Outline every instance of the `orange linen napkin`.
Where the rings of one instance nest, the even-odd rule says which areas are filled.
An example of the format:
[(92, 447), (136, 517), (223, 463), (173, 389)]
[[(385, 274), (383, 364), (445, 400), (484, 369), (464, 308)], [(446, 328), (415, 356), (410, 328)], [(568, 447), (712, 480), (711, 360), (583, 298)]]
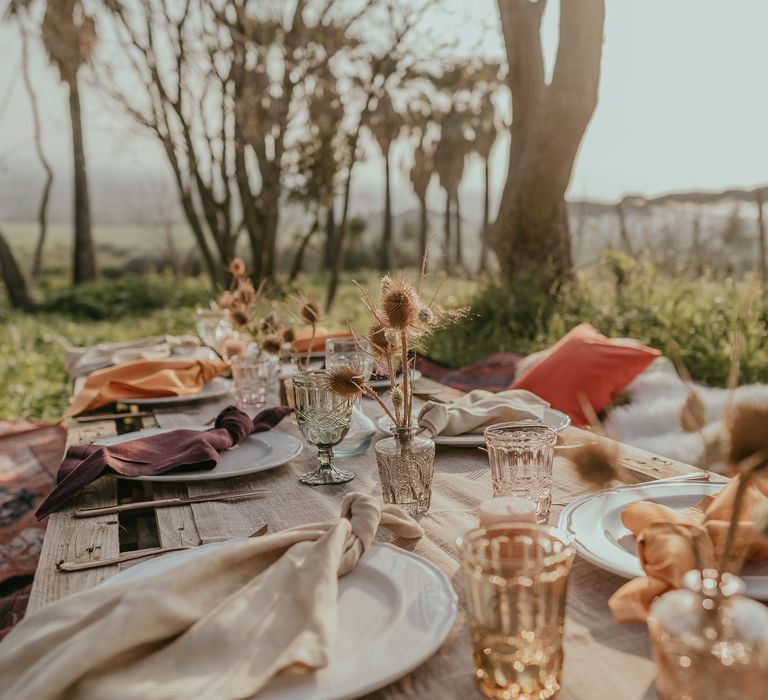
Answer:
[(191, 396), (197, 394), (207, 382), (225, 372), (229, 367), (228, 363), (221, 361), (195, 360), (166, 360), (150, 361), (142, 360), (100, 370), (89, 375), (82, 390), (75, 395), (69, 408), (66, 413), (67, 417), (75, 416), (88, 410), (93, 410), (112, 402), (134, 398), (173, 396)]
[[(642, 622), (647, 618), (651, 604), (656, 597), (670, 590), (679, 588), (684, 573), (698, 567), (712, 567), (716, 565), (723, 550), (738, 481), (736, 476), (714, 497), (706, 497), (695, 506), (684, 511), (678, 511), (656, 503), (644, 501), (635, 502), (625, 508), (621, 516), (623, 524), (635, 535), (641, 565), (646, 575), (629, 581), (610, 598), (609, 606), (617, 622)], [(768, 498), (768, 479), (755, 479), (747, 489), (734, 548), (734, 562), (744, 559), (761, 560), (768, 559), (768, 542), (761, 539), (755, 530), (752, 518), (756, 506)], [(696, 562), (694, 547), (698, 548), (700, 562)]]
[(312, 341), (312, 351), (320, 352), (324, 350), (326, 341), (330, 339), (341, 338), (348, 338), (353, 336), (348, 332), (332, 332), (322, 327), (318, 327), (313, 342), (311, 337), (312, 335), (311, 330), (307, 329), (297, 332), (297, 336), (293, 343), (293, 350), (298, 353), (307, 352), (310, 347), (310, 341)]

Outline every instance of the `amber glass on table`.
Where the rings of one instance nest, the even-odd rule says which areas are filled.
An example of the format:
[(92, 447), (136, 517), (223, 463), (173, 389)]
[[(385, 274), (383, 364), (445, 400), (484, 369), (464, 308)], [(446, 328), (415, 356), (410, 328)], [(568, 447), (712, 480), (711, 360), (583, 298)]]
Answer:
[(464, 578), (471, 631), (476, 680), (481, 691), (488, 697), (506, 700), (521, 698), (528, 700), (543, 700), (554, 697), (559, 690), (563, 660), (563, 635), (567, 586), (574, 556), (568, 537), (562, 530), (537, 524), (505, 522), (471, 530), (457, 541)]

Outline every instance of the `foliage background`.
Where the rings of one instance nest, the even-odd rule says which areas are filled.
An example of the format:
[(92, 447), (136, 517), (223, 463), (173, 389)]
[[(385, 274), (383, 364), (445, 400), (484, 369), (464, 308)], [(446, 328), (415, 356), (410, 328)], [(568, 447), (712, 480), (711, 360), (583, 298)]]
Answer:
[[(508, 288), (489, 278), (477, 281), (455, 278), (446, 279), (438, 295), (443, 306), (471, 305), (470, 314), (461, 324), (437, 333), (426, 350), (432, 358), (453, 366), (465, 365), (502, 350), (526, 354), (551, 345), (577, 323), (588, 321), (609, 337), (634, 337), (667, 353), (675, 346), (695, 381), (722, 387), (726, 382), (737, 318), (745, 330), (741, 351), (741, 383), (768, 381), (768, 303), (764, 295), (757, 293), (750, 278), (737, 279), (693, 278), (684, 274), (672, 275), (617, 253), (604, 256), (599, 265), (578, 275), (574, 282), (552, 297), (528, 290)], [(108, 278), (73, 289), (66, 287), (64, 277), (48, 276), (40, 289), (44, 301), (34, 315), (9, 311), (0, 301), (0, 417), (58, 420), (66, 407), (70, 390), (63, 360), (66, 345), (88, 345), (149, 335), (194, 333), (195, 309), (208, 301), (207, 282), (194, 278), (178, 281), (168, 274)], [(322, 324), (332, 327), (365, 330), (366, 314), (350, 275), (345, 278), (334, 311)], [(275, 302), (277, 313), (287, 313), (298, 287), (308, 296), (321, 295), (327, 281), (323, 275), (300, 277), (295, 287), (282, 287)], [(377, 288), (378, 274), (362, 273), (354, 278), (370, 290)], [(433, 277), (425, 287), (428, 299), (439, 281)], [(745, 310), (744, 299), (750, 293), (752, 300)]]

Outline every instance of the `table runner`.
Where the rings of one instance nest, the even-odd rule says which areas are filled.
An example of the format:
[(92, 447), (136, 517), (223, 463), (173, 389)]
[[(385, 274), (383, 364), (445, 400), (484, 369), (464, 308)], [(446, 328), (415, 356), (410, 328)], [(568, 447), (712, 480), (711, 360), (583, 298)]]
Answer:
[[(457, 559), (456, 537), (477, 524), (478, 503), (492, 495), (488, 471), (475, 478), (469, 478), (488, 465), (487, 456), (477, 449), (437, 448), (431, 509), (420, 522), (426, 533), (417, 543), (395, 539), (392, 543), (409, 549), (433, 562), (449, 577), (459, 597), (458, 620), (440, 650), (431, 659), (404, 678), (367, 697), (371, 700), (433, 700), (437, 698), (484, 698), (474, 683), (470, 639), (465, 612), (463, 582)], [(649, 700), (656, 697), (653, 682), (655, 674), (645, 625), (619, 625), (613, 621), (606, 601), (625, 580), (602, 571), (577, 556), (572, 573), (568, 597), (563, 687), (558, 700)], [(298, 476), (314, 468), (316, 458), (314, 449), (307, 446), (299, 457), (283, 467), (247, 477), (188, 485), (190, 496), (253, 487), (269, 489), (268, 498), (251, 501), (201, 503), (192, 505), (196, 525), (203, 543), (247, 535), (267, 523), (271, 532), (308, 522), (334, 517), (345, 494), (355, 490), (381, 497), (373, 447), (359, 457), (338, 458), (338, 465), (355, 473), (356, 478), (345, 485), (311, 488), (298, 483)], [(550, 522), (555, 524), (563, 504), (588, 492), (567, 460), (556, 456), (554, 471), (553, 504)], [(157, 414), (158, 423), (164, 428), (198, 424), (221, 408), (223, 402), (209, 402), (186, 414)], [(366, 413), (374, 419), (380, 415), (380, 408), (366, 398), (361, 402)], [(299, 437), (298, 427), (286, 420), (280, 428)]]

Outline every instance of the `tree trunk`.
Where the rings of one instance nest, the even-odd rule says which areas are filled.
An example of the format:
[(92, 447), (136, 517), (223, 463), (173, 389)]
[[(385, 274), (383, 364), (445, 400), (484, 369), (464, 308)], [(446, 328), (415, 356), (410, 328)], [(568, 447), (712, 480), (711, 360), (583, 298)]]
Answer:
[(504, 277), (509, 281), (527, 279), (546, 292), (569, 276), (572, 270), (571, 244), (568, 234), (564, 197), (581, 140), (597, 103), (605, 0), (569, 0), (560, 3), (560, 36), (556, 62), (550, 83), (546, 84), (540, 35), (544, 1), (497, 0), (509, 67), (507, 81), (512, 95), (513, 111), (508, 174), (495, 224), (491, 228), (491, 239)]
[(43, 149), (42, 142), (42, 131), (37, 96), (34, 90), (29, 72), (28, 34), (26, 29), (21, 22), (22, 57), (21, 64), (22, 78), (29, 98), (33, 125), (33, 138), (36, 153), (46, 174), (46, 179), (43, 189), (38, 210), (39, 231), (34, 253), (32, 268), (32, 279), (37, 280), (42, 272), (43, 250), (47, 235), (47, 213), (49, 199), (54, 177), (52, 169)]
[(420, 259), (422, 262), (427, 254), (428, 242), (428, 213), (426, 201), (426, 198), (420, 198), (420, 234), (419, 245)]
[(346, 236), (348, 227), (349, 211), (352, 176), (357, 159), (357, 146), (362, 128), (369, 110), (372, 99), (372, 93), (369, 93), (366, 102), (350, 144), (350, 159), (343, 197), (342, 217), (340, 222), (327, 294), (325, 307), (326, 313), (331, 309), (337, 292), (345, 255)]
[(28, 310), (32, 308), (33, 304), (29, 291), (27, 283), (15, 258), (1, 231), (0, 234), (0, 271), (2, 273), (11, 306), (18, 309), (24, 310)]
[(457, 191), (454, 196), (455, 214), (455, 262), (457, 270), (461, 273), (464, 269), (462, 233), (461, 214), (459, 196)]
[(628, 255), (634, 257), (633, 247), (629, 235), (622, 200), (616, 204), (616, 210), (619, 222), (619, 227), (620, 237), (624, 251)]
[(451, 270), (451, 198), (450, 193), (446, 190), (446, 199), (444, 219), (444, 239), (443, 243), (444, 263), (445, 270)]
[(383, 273), (390, 271), (392, 264), (392, 220), (391, 197), (391, 179), (390, 156), (389, 148), (385, 151), (385, 199), (383, 229), (380, 262), (380, 271)]
[(69, 103), (73, 142), (74, 172), (74, 234), (73, 279), (75, 285), (96, 279), (96, 264), (95, 251), (92, 238), (90, 204), (81, 117), (81, 109), (77, 76), (69, 82)]
[(264, 208), (263, 227), (262, 272), (259, 282), (263, 279), (270, 281), (275, 279), (277, 272), (277, 234), (279, 223), (279, 201), (280, 189), (269, 187), (266, 192), (262, 191), (263, 204)]
[(702, 248), (700, 211), (697, 206), (694, 215), (692, 230), (692, 254), (695, 266), (695, 274), (700, 277), (704, 274), (704, 258)]
[(315, 219), (311, 227), (304, 236), (301, 241), (294, 258), (291, 270), (289, 275), (288, 282), (293, 283), (303, 269), (303, 263), (306, 249), (314, 233), (319, 230), (319, 213)]
[(759, 266), (762, 284), (764, 288), (768, 285), (768, 262), (766, 258), (766, 230), (763, 211), (763, 200), (760, 192), (755, 192), (758, 218), (757, 219), (758, 223), (759, 245)]
[(484, 159), (484, 179), (483, 222), (481, 234), (481, 250), (479, 263), (478, 274), (483, 274), (486, 270), (488, 262), (488, 254), (489, 250), (488, 241), (488, 233), (490, 218), (490, 177), (489, 156)]
[(334, 199), (332, 196), (326, 206), (325, 233), (324, 259), (323, 264), (323, 269), (327, 271), (332, 269), (336, 242), (336, 231), (334, 205)]

